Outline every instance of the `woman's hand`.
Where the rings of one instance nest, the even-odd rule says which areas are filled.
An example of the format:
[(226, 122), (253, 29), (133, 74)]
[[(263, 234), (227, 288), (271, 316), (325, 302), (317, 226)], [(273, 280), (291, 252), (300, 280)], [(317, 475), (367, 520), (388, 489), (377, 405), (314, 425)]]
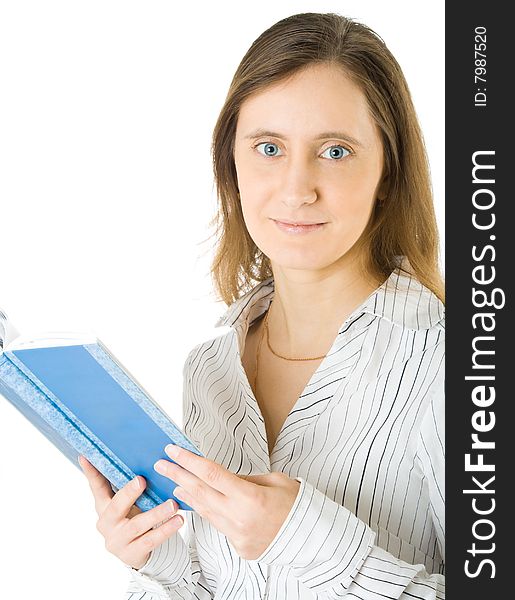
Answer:
[[(183, 523), (183, 519), (179, 514), (170, 519), (178, 510), (178, 504), (171, 499), (148, 511), (143, 512), (133, 504), (143, 492), (146, 485), (144, 477), (138, 476), (128, 483), (115, 494), (108, 480), (84, 457), (80, 455), (79, 463), (88, 480), (95, 502), (95, 508), (98, 515), (97, 528), (104, 538), (106, 549), (128, 565), (139, 570), (147, 561), (152, 550), (177, 532)], [(152, 527), (166, 520), (163, 524), (154, 529)]]
[(154, 467), (156, 471), (172, 480), (179, 485), (174, 491), (174, 495), (185, 502), (228, 538), (240, 557), (249, 560), (257, 559), (270, 544), (280, 529), (291, 509), (298, 493), (300, 483), (283, 473), (277, 472), (259, 475), (239, 476), (232, 473), (217, 463), (171, 444), (164, 450), (178, 465), (166, 460), (158, 460)]

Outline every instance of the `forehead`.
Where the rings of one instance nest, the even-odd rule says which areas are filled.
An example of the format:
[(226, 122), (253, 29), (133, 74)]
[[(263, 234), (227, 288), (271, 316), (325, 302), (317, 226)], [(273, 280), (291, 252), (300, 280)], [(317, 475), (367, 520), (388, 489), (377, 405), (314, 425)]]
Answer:
[(366, 98), (362, 90), (345, 72), (341, 67), (326, 64), (310, 66), (281, 81), (256, 92), (244, 101), (240, 109), (237, 127), (237, 135), (245, 136), (250, 130), (259, 127), (308, 138), (313, 137), (319, 132), (343, 129), (354, 137), (362, 140), (365, 145), (378, 139), (378, 128), (371, 116)]

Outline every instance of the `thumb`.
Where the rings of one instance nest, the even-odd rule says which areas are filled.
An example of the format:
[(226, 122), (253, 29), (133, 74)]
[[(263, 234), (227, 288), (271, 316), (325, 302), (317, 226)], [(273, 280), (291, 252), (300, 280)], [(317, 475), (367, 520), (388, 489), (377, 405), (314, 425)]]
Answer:
[(250, 475), (246, 475), (238, 474), (237, 476), (246, 481), (259, 485), (266, 486), (275, 486), (279, 484), (284, 481), (287, 477), (284, 473), (276, 472), (272, 472), (270, 473), (258, 474)]

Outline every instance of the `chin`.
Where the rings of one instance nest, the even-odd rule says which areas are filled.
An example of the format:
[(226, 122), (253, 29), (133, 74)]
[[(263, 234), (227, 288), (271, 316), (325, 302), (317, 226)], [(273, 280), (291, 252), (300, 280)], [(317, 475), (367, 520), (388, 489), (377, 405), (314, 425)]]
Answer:
[(263, 231), (252, 231), (251, 236), (258, 247), (269, 259), (273, 265), (280, 268), (311, 271), (318, 271), (323, 270), (335, 264), (349, 251), (352, 246), (348, 239), (342, 240), (346, 232), (341, 233), (337, 244), (334, 236), (314, 237), (310, 239), (309, 235), (285, 240), (283, 235), (279, 236)]
[(316, 271), (324, 269), (335, 261), (329, 258), (315, 248), (301, 250), (298, 249), (294, 251), (290, 249), (265, 253), (274, 265), (281, 268), (299, 270)]

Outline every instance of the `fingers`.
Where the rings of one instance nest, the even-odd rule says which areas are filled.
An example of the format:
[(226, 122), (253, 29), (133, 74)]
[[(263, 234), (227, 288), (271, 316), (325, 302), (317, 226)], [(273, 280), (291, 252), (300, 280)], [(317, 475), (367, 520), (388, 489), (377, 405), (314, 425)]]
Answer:
[(85, 457), (80, 456), (79, 463), (88, 480), (92, 492), (95, 499), (95, 508), (99, 517), (106, 518), (107, 523), (112, 523), (126, 517), (137, 499), (143, 491), (146, 485), (144, 478), (137, 476), (123, 487), (115, 494), (108, 479), (103, 476)]
[(145, 489), (146, 482), (143, 477), (137, 476), (114, 494), (109, 482), (91, 463), (81, 456), (78, 461), (87, 478), (95, 499), (96, 508), (99, 516), (97, 523), (97, 530), (104, 536), (106, 549), (127, 564), (136, 568), (141, 568), (148, 559), (152, 550), (177, 532), (184, 522), (183, 516), (175, 514), (180, 507), (174, 500), (169, 500), (146, 512), (142, 512), (135, 506), (135, 502)]
[(129, 515), (132, 507), (143, 492), (146, 486), (146, 482), (143, 477), (137, 476), (120, 489), (102, 508), (99, 514), (99, 525), (103, 527), (110, 528), (117, 525)]
[[(164, 450), (170, 458), (182, 468), (178, 473), (184, 476), (184, 472), (191, 474), (205, 483), (212, 489), (219, 492), (218, 499), (220, 501), (223, 495), (233, 498), (239, 493), (246, 484), (234, 474), (221, 465), (209, 459), (200, 456), (176, 445), (170, 444)], [(176, 481), (171, 475), (177, 472), (170, 467), (168, 461), (158, 461), (155, 466), (163, 466), (164, 470), (169, 469), (165, 474), (181, 485), (183, 481)], [(190, 480), (193, 484), (195, 480), (190, 477)]]
[[(176, 514), (179, 508), (178, 504), (171, 499), (150, 510), (135, 516), (129, 520), (124, 527), (124, 534), (125, 542), (129, 543), (146, 533), (154, 527), (169, 519)], [(182, 517), (179, 516), (182, 522)]]
[(120, 558), (124, 562), (133, 566), (140, 562), (142, 563), (134, 568), (139, 568), (144, 564), (151, 550), (162, 543), (179, 529), (184, 521), (183, 517), (176, 514), (179, 506), (173, 500), (169, 500), (154, 508), (125, 521), (124, 526), (113, 531), (109, 535), (109, 530), (104, 530), (104, 526), (99, 519), (97, 526), (106, 539), (106, 549)]
[[(124, 557), (122, 557), (122, 561), (138, 569), (142, 567), (147, 561), (151, 551), (165, 542), (169, 538), (176, 534), (185, 521), (180, 515), (176, 515), (158, 527), (149, 531), (129, 544), (124, 551)], [(145, 558), (141, 559), (142, 555)]]
[(79, 456), (79, 463), (87, 479), (95, 500), (95, 506), (97, 514), (101, 514), (114, 495), (114, 491), (112, 489), (109, 481), (83, 456)]
[[(193, 498), (202, 505), (207, 506), (214, 506), (221, 507), (226, 500), (225, 496), (198, 477), (177, 464), (164, 460), (159, 460), (155, 465), (155, 470), (159, 473), (170, 479), (180, 486), (189, 497)], [(188, 498), (184, 497), (184, 501), (188, 502)], [(173, 494), (178, 492), (177, 488)]]

